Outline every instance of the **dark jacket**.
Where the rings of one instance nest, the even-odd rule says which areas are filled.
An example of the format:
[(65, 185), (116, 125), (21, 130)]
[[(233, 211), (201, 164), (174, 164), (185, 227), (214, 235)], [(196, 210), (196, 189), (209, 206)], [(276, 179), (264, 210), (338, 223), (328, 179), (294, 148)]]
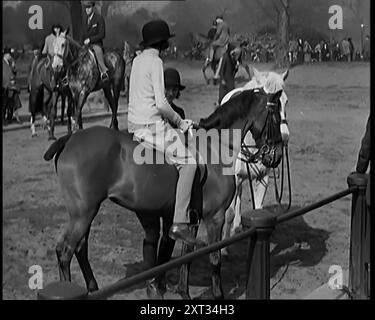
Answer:
[(83, 22), (82, 31), (82, 43), (83, 43), (85, 39), (89, 38), (90, 40), (90, 44), (94, 44), (98, 45), (103, 46), (103, 41), (105, 37), (105, 23), (104, 19), (99, 13), (95, 12), (89, 24), (88, 23), (88, 17), (86, 16)]
[[(173, 103), (172, 102), (171, 106), (174, 111), (179, 114), (182, 119), (185, 119), (185, 113), (183, 109), (177, 106)], [(171, 123), (172, 127), (176, 128), (176, 126), (175, 126), (172, 124)]]
[[(219, 104), (226, 94), (235, 89), (235, 75), (237, 70), (236, 67), (236, 63), (235, 59), (232, 58), (230, 54), (231, 48), (230, 48), (224, 53), (223, 58), (222, 65), (220, 71), (220, 75), (219, 96)], [(225, 82), (225, 84), (223, 84), (223, 79)]]
[[(361, 143), (361, 147), (359, 152), (357, 164), (356, 168), (356, 172), (364, 174), (367, 170), (370, 163), (370, 151), (371, 141), (370, 132), (371, 134), (370, 128), (371, 116), (369, 116), (366, 127), (365, 135), (364, 136)], [(368, 182), (367, 186), (366, 195), (367, 204), (370, 205), (370, 177), (368, 177)]]

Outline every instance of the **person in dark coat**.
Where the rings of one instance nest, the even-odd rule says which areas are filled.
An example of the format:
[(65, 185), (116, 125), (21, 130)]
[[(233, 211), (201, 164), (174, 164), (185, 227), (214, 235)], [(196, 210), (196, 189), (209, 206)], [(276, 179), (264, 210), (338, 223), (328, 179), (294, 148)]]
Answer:
[[(371, 139), (370, 135), (371, 131), (370, 127), (371, 119), (371, 115), (370, 115), (367, 122), (365, 134), (362, 139), (361, 146), (358, 157), (356, 168), (356, 172), (358, 173), (365, 174), (370, 164), (370, 153)], [(366, 201), (369, 208), (370, 206), (370, 178), (369, 176), (366, 192)]]
[[(171, 106), (174, 111), (179, 114), (182, 119), (185, 119), (185, 113), (183, 109), (175, 105), (174, 100), (179, 98), (180, 96), (180, 92), (185, 89), (185, 86), (181, 84), (181, 80), (179, 72), (175, 69), (171, 68), (169, 68), (164, 71), (164, 77), (165, 95), (168, 102)], [(172, 127), (176, 127), (172, 124), (171, 123)]]
[(2, 102), (2, 113), (3, 121), (10, 122), (13, 120), (13, 116), (15, 116), (17, 122), (21, 123), (18, 115), (18, 111), (22, 106), (19, 95), (20, 89), (16, 82), (16, 70), (15, 61), (11, 55), (12, 49), (5, 46), (3, 54), (3, 74), (2, 91), (3, 95)]
[(241, 54), (241, 50), (239, 48), (235, 48), (229, 43), (228, 49), (223, 56), (223, 60), (219, 75), (220, 75), (219, 95), (219, 99), (218, 101), (219, 105), (226, 94), (235, 89), (235, 75), (238, 69), (238, 61), (235, 56)]
[(105, 37), (105, 22), (103, 17), (99, 13), (94, 10), (95, 1), (84, 1), (85, 10), (87, 15), (87, 19), (84, 19), (83, 24), (82, 31), (82, 36), (84, 45), (91, 45), (95, 53), (98, 62), (98, 66), (101, 73), (101, 80), (104, 81), (108, 80), (108, 69), (104, 62), (103, 49), (103, 41)]

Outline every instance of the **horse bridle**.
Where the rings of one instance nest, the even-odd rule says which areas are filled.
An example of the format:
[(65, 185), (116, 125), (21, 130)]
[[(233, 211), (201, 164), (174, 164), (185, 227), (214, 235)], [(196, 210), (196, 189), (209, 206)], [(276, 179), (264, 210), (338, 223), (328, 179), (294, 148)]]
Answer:
[[(273, 141), (271, 149), (267, 143), (268, 140), (272, 138), (272, 128), (269, 122), (269, 116), (273, 113), (276, 106), (278, 106), (278, 102), (267, 102), (266, 108), (268, 109), (267, 117), (263, 128), (259, 135), (260, 136), (262, 135), (265, 129), (267, 130), (266, 143), (258, 149), (258, 151), (254, 153), (249, 149), (258, 147), (253, 145), (248, 145), (242, 144), (241, 149), (241, 153), (245, 158), (240, 157), (239, 159), (244, 162), (245, 162), (248, 176), (249, 178), (249, 185), (253, 208), (255, 211), (255, 205), (254, 192), (251, 180), (250, 163), (256, 163), (260, 160), (267, 154), (271, 154), (272, 159), (275, 160), (276, 152), (275, 144), (279, 141)], [(288, 181), (288, 191), (289, 195), (288, 204), (286, 211), (290, 210), (291, 204), (291, 193), (290, 172), (289, 161), (288, 144), (283, 142), (282, 153), (282, 170), (281, 185), (278, 189), (276, 178), (276, 171), (273, 167), (273, 174), (275, 190), (275, 196), (278, 203), (281, 207), (282, 196), (283, 198), (284, 182), (284, 151), (287, 165)], [(286, 123), (286, 120), (282, 120), (280, 124)]]
[[(268, 101), (266, 105), (266, 109), (268, 110), (265, 122), (262, 129), (259, 133), (255, 139), (256, 140), (263, 135), (263, 134), (266, 129), (266, 134), (265, 143), (259, 148), (255, 145), (248, 145), (242, 144), (241, 148), (241, 152), (245, 157), (245, 159), (240, 159), (246, 162), (255, 163), (262, 159), (266, 154), (271, 154), (274, 159), (276, 147), (275, 146), (279, 141), (274, 139), (275, 135), (273, 129), (270, 119), (274, 111), (275, 107), (277, 107), (278, 103)], [(250, 151), (250, 148), (256, 148), (259, 150), (254, 153)], [(267, 141), (272, 141), (271, 146)]]
[[(81, 59), (83, 55), (78, 55), (76, 59), (75, 59), (71, 62), (66, 64), (65, 68), (66, 73), (65, 77), (61, 80), (61, 83), (64, 85), (62, 86), (67, 86), (69, 82), (68, 79), (68, 70), (73, 66)], [(66, 36), (65, 38), (68, 42), (73, 44), (80, 49), (84, 48), (86, 47), (79, 44), (79, 43), (69, 36)], [(61, 58), (64, 64), (65, 64), (65, 57), (64, 57), (60, 54), (55, 54), (57, 55)], [(85, 53), (85, 55), (89, 52), (88, 49)]]

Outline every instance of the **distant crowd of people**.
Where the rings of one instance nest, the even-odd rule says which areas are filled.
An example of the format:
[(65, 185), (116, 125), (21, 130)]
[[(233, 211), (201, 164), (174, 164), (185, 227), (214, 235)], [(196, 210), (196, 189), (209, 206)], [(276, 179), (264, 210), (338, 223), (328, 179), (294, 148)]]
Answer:
[(291, 40), (289, 43), (289, 62), (299, 64), (313, 62), (338, 61), (352, 62), (353, 61), (370, 61), (370, 37), (366, 36), (363, 46), (363, 50), (358, 49), (356, 50), (351, 38), (344, 38), (341, 42), (332, 41), (329, 43), (323, 40), (318, 42), (313, 48), (308, 41), (300, 38), (297, 40)]

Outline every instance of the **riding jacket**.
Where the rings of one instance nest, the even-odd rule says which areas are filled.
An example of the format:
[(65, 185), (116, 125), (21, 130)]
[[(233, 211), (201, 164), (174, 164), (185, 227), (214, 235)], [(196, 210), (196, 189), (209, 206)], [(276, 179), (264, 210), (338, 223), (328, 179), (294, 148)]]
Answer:
[(229, 42), (230, 38), (230, 29), (228, 24), (224, 21), (223, 21), (218, 24), (216, 32), (213, 43), (211, 43), (215, 46), (222, 47), (226, 46)]
[(89, 22), (89, 17), (86, 17), (83, 22), (82, 31), (82, 42), (88, 38), (90, 39), (90, 44), (93, 45), (98, 45), (103, 48), (103, 41), (105, 37), (105, 22), (103, 17), (98, 13), (94, 11), (93, 15), (90, 21)]

